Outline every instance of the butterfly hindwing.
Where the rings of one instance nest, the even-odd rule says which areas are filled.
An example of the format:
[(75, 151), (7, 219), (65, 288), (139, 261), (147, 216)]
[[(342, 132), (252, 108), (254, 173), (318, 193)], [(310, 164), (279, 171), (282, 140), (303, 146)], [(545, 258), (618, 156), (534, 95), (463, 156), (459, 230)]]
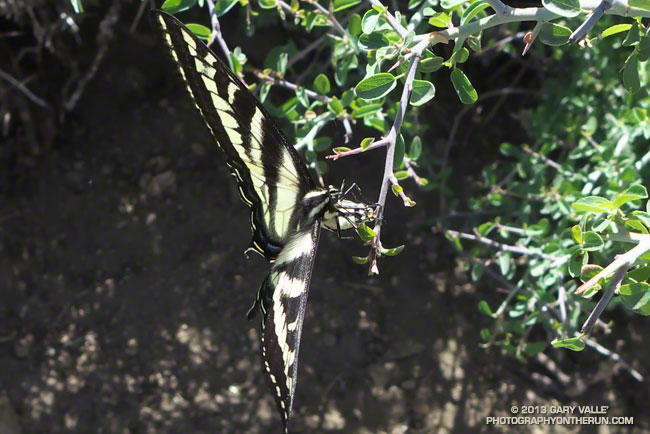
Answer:
[(242, 199), (251, 207), (251, 223), (253, 231), (253, 248), (270, 260), (275, 259), (297, 225), (298, 213), (296, 208), (304, 195), (315, 187), (305, 165), (294, 148), (278, 128), (264, 108), (243, 84), (207, 46), (176, 18), (164, 12), (154, 10), (153, 17), (162, 30), (171, 53), (177, 64), (191, 95), (218, 143), (225, 153), (230, 170), (236, 178)]
[(301, 230), (292, 235), (272, 267), (260, 290), (261, 306), (264, 317), (262, 323), (262, 361), (266, 379), (272, 391), (284, 424), (287, 428), (292, 411), (297, 377), (298, 355), (311, 275), (320, 231), (320, 222), (316, 221), (312, 227)]

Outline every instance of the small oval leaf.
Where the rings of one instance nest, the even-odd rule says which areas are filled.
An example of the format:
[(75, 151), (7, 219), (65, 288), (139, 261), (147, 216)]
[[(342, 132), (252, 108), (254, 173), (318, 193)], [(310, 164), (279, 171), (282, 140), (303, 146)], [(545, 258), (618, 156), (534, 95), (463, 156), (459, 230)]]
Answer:
[(568, 17), (573, 17), (577, 16), (580, 12), (580, 4), (579, 0), (542, 0), (543, 6), (551, 12), (561, 16)]
[(391, 73), (380, 73), (366, 78), (359, 82), (355, 88), (355, 92), (361, 99), (369, 100), (381, 98), (391, 92), (396, 87), (396, 79)]
[(572, 32), (568, 27), (563, 26), (553, 23), (548, 22), (543, 25), (541, 30), (539, 36), (540, 41), (546, 45), (553, 46), (560, 46), (568, 43), (569, 38)]
[(454, 69), (451, 73), (451, 79), (455, 90), (459, 97), (460, 101), (464, 104), (471, 104), (477, 101), (478, 95), (476, 91), (467, 77), (460, 69)]

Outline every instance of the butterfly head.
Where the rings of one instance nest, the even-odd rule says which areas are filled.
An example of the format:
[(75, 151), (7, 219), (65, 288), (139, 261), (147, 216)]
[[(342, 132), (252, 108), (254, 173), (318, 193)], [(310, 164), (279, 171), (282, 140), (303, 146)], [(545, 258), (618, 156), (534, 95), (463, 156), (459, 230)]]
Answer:
[[(351, 187), (346, 190), (330, 186), (327, 190), (330, 201), (329, 209), (325, 213), (322, 222), (323, 227), (328, 230), (340, 232), (340, 231), (355, 228), (360, 224), (374, 221), (377, 217), (378, 211), (378, 205), (370, 203), (360, 196), (361, 196), (355, 183)], [(355, 200), (345, 199), (353, 191), (355, 191)]]

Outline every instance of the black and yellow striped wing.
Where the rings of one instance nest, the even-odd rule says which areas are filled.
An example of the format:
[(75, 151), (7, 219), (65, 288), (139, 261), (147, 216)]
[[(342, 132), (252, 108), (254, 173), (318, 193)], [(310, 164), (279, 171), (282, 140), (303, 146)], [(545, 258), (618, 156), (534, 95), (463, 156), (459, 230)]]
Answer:
[(298, 224), (301, 200), (315, 185), (299, 155), (276, 125), (265, 109), (243, 84), (209, 48), (185, 26), (173, 16), (161, 11), (152, 11), (153, 18), (162, 31), (166, 42), (192, 97), (221, 148), (225, 152), (230, 170), (236, 179), (242, 199), (251, 207), (251, 223), (253, 234), (252, 248), (270, 260), (275, 260)]
[(259, 304), (263, 313), (261, 350), (266, 380), (275, 398), (278, 409), (287, 432), (292, 412), (297, 381), (298, 363), (298, 356), (310, 282), (320, 230), (320, 222), (316, 221), (310, 228), (300, 230), (291, 235), (286, 245), (273, 265), (259, 292), (260, 296)]

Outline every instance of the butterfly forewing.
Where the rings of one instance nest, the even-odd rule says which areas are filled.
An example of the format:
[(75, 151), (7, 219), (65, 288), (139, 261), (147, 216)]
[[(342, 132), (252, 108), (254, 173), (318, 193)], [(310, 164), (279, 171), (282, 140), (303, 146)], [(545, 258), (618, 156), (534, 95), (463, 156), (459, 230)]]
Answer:
[(315, 186), (304, 164), (297, 153), (277, 127), (264, 108), (241, 82), (205, 44), (173, 16), (159, 11), (153, 11), (155, 20), (161, 28), (172, 56), (176, 61), (192, 97), (217, 141), (226, 154), (229, 167), (236, 178), (242, 199), (251, 207), (251, 223), (253, 231), (253, 248), (271, 261), (276, 258), (297, 224), (296, 206), (304, 195)]

